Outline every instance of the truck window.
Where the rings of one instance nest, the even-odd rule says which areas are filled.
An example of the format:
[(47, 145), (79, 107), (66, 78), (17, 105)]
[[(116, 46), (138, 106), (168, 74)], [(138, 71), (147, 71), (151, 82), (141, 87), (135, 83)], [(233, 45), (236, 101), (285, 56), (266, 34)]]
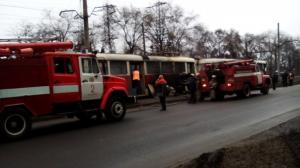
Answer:
[(89, 58), (83, 58), (82, 61), (82, 69), (83, 73), (99, 73), (99, 71), (97, 63), (95, 59)]
[(181, 62), (175, 62), (175, 73), (181, 73), (185, 72), (185, 63)]
[(162, 62), (162, 73), (173, 73), (173, 63), (171, 62)]
[(158, 62), (147, 62), (147, 73), (150, 74), (159, 74), (160, 72), (160, 63)]
[(118, 75), (123, 74), (127, 74), (127, 65), (125, 61), (112, 61), (111, 60), (110, 65), (111, 74)]
[(62, 74), (71, 74), (75, 71), (73, 71), (73, 67), (71, 61), (71, 59), (69, 58), (54, 58), (54, 65), (55, 73)]
[(108, 69), (107, 62), (105, 61), (98, 61), (99, 68), (102, 74), (107, 75), (108, 73)]

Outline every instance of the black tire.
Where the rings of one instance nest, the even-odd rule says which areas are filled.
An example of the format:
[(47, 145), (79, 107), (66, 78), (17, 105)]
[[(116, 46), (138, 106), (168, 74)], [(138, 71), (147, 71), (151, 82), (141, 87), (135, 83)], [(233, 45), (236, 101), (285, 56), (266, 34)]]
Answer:
[(21, 109), (14, 109), (6, 112), (0, 116), (0, 132), (1, 136), (5, 138), (5, 139), (12, 140), (18, 139), (26, 135), (31, 129), (32, 125), (31, 118), (25, 110)]
[(201, 91), (197, 92), (199, 93), (198, 98), (198, 100), (199, 102), (204, 101), (205, 96)]
[(213, 100), (213, 101), (217, 99), (217, 93), (215, 89), (212, 89), (209, 94), (211, 100)]
[(92, 119), (93, 115), (91, 114), (87, 114), (83, 112), (84, 113), (80, 113), (75, 116), (82, 122), (85, 123), (89, 123)]
[(239, 97), (245, 98), (250, 97), (251, 93), (251, 89), (249, 84), (245, 84), (243, 88), (238, 94)]
[(220, 92), (219, 91), (216, 95), (216, 99), (220, 101), (220, 100), (224, 100), (224, 94)]
[(110, 121), (121, 121), (124, 117), (126, 113), (126, 106), (124, 102), (121, 97), (111, 97), (108, 102), (107, 106), (104, 112), (106, 119)]
[(269, 85), (268, 84), (262, 88), (261, 91), (262, 94), (267, 95), (269, 92)]

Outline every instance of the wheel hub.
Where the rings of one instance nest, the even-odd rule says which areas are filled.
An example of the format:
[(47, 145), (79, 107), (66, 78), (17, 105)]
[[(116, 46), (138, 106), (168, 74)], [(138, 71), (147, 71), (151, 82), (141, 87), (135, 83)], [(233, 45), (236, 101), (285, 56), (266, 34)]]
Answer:
[(23, 133), (25, 129), (26, 125), (26, 121), (24, 117), (23, 116), (18, 114), (13, 114), (15, 115), (8, 116), (5, 121), (4, 124), (4, 128), (7, 133), (7, 134), (15, 136), (15, 135), (19, 135)]

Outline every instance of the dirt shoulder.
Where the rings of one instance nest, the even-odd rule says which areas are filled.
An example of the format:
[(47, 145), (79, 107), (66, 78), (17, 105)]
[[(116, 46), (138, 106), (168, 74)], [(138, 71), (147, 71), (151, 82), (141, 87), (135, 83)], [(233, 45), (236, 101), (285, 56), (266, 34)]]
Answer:
[(182, 164), (176, 166), (173, 168), (286, 168), (300, 168), (300, 116), (287, 122), (279, 125), (259, 134), (253, 136), (247, 139), (231, 145), (227, 146), (223, 148), (210, 153), (205, 153), (201, 155), (197, 158)]

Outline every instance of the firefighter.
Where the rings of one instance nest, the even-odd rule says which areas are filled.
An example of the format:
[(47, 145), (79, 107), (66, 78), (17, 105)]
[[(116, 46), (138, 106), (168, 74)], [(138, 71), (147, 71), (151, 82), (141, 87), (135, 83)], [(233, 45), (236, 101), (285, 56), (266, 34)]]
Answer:
[(137, 67), (138, 66), (135, 66), (134, 71), (132, 73), (132, 86), (134, 90), (135, 88), (135, 94), (138, 95), (140, 87), (140, 73)]
[(197, 99), (196, 95), (197, 87), (197, 77), (196, 79), (195, 74), (191, 73), (189, 78), (188, 79), (188, 88), (190, 92), (190, 98), (188, 102), (189, 103), (196, 103)]
[(294, 72), (291, 70), (290, 70), (288, 75), (289, 85), (290, 86), (294, 85), (293, 84), (294, 76)]
[(167, 87), (167, 82), (164, 78), (163, 75), (159, 75), (159, 76), (155, 83), (156, 88), (156, 92), (159, 97), (161, 106), (161, 110), (159, 111), (166, 111), (166, 103)]
[(273, 90), (276, 90), (276, 85), (278, 81), (278, 71), (275, 71), (272, 75), (272, 84)]
[(287, 87), (288, 85), (287, 81), (288, 79), (288, 73), (286, 69), (282, 75), (282, 83), (283, 87)]

